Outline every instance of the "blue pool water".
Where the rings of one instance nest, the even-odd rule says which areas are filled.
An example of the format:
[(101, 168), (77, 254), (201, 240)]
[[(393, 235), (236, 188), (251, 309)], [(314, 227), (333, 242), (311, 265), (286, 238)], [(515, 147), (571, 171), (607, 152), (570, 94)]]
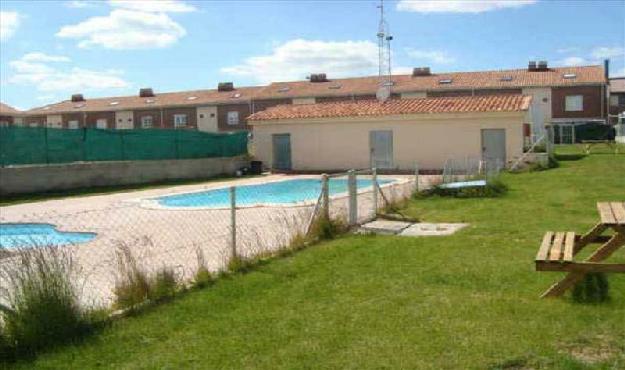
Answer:
[(56, 230), (55, 226), (50, 224), (30, 223), (0, 223), (0, 248), (32, 247), (41, 246), (57, 246), (87, 242), (95, 238), (96, 233), (74, 232), (64, 232)]
[(479, 187), (486, 186), (486, 181), (484, 180), (476, 180), (474, 181), (454, 182), (442, 185), (440, 186), (443, 188), (451, 188), (455, 189), (458, 188), (475, 187)]
[[(236, 192), (236, 201), (238, 206), (261, 204), (289, 204), (307, 201), (314, 201), (318, 198), (321, 191), (321, 180), (315, 179), (294, 179), (260, 184), (238, 186)], [(221, 188), (207, 191), (172, 195), (155, 198), (159, 205), (169, 207), (230, 207), (230, 188)], [(347, 192), (347, 179), (329, 179), (329, 192), (331, 196)], [(362, 189), (372, 186), (372, 180), (362, 179), (357, 181), (357, 188)], [(379, 184), (389, 183), (395, 181), (390, 179), (378, 179)]]

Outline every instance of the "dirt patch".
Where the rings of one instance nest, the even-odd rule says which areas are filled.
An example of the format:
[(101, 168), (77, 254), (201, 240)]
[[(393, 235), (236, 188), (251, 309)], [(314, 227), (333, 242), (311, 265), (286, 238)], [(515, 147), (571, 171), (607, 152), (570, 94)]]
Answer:
[(594, 364), (608, 361), (614, 358), (618, 355), (622, 355), (624, 350), (623, 346), (618, 344), (618, 342), (615, 338), (605, 335), (599, 335), (589, 338), (581, 338), (574, 342), (565, 344), (559, 352), (567, 354), (578, 361), (587, 364)]

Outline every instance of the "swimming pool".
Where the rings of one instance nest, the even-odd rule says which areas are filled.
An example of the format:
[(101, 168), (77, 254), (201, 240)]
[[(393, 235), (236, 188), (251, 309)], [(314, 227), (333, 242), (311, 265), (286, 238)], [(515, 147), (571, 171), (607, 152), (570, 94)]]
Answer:
[[(236, 186), (236, 201), (238, 206), (246, 206), (262, 204), (292, 204), (316, 200), (319, 196), (321, 191), (321, 179), (294, 179), (288, 180), (249, 185)], [(220, 188), (206, 191), (163, 196), (154, 199), (160, 206), (169, 207), (206, 207), (225, 208), (230, 206), (230, 188)], [(329, 179), (329, 190), (330, 196), (348, 192), (347, 179)], [(358, 179), (357, 184), (357, 189), (364, 189), (372, 187), (372, 179)], [(390, 179), (378, 179), (379, 184), (387, 184), (396, 180)]]
[(4, 248), (8, 249), (22, 247), (53, 246), (58, 246), (88, 242), (97, 236), (95, 233), (81, 232), (64, 232), (56, 230), (56, 226), (51, 224), (31, 223), (0, 223), (0, 248)]

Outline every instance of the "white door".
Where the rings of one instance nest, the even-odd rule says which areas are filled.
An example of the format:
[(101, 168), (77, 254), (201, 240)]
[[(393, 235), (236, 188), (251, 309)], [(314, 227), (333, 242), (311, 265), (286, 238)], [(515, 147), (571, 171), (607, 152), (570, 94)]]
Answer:
[(372, 168), (383, 169), (388, 169), (393, 167), (393, 130), (382, 130), (378, 131), (370, 131), (370, 160)]

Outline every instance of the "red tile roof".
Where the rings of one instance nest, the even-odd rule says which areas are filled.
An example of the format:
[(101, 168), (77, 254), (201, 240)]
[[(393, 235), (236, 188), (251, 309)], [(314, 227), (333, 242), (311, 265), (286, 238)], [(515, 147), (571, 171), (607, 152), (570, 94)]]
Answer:
[(363, 100), (351, 102), (343, 102), (294, 105), (279, 105), (251, 115), (248, 119), (249, 121), (295, 119), (341, 117), (378, 116), (410, 114), (485, 112), (521, 111), (528, 110), (531, 102), (531, 96), (517, 95), (490, 95), (488, 96), (460, 97), (423, 98), (411, 99), (392, 99), (382, 103), (376, 100)]
[[(392, 90), (397, 93), (436, 90), (478, 89), (511, 88), (599, 84), (606, 83), (602, 66), (561, 67), (550, 68), (546, 71), (529, 71), (525, 69), (502, 70), (494, 71), (459, 72), (432, 74), (427, 76), (397, 75), (392, 76), (393, 85)], [(379, 77), (368, 77), (337, 79), (330, 79), (329, 81), (312, 83), (308, 81), (276, 82), (257, 92), (255, 98), (298, 97), (329, 96), (340, 96), (366, 94), (374, 94), (379, 86)], [(451, 80), (450, 83), (440, 84), (440, 80)], [(566, 75), (573, 78), (565, 78)]]
[(24, 113), (6, 104), (0, 102), (0, 114), (3, 115), (8, 115), (12, 116), (15, 115), (19, 115)]
[[(85, 102), (78, 103), (64, 101), (33, 109), (24, 113), (31, 114), (53, 114), (75, 112), (133, 110), (168, 107), (211, 105), (233, 103), (247, 103), (252, 100), (282, 98), (350, 96), (355, 95), (374, 95), (379, 86), (378, 76), (352, 78), (332, 79), (330, 74), (330, 81), (313, 83), (309, 81), (277, 82), (264, 86), (241, 87), (229, 92), (222, 92), (212, 89), (164, 93), (157, 93), (154, 98), (141, 98), (136, 95), (119, 97), (97, 98), (92, 99), (87, 96)], [(589, 85), (606, 83), (603, 66), (580, 66), (578, 67), (557, 67), (544, 71), (531, 72), (526, 69), (492, 71), (460, 72), (433, 74), (428, 76), (394, 75), (392, 91), (396, 93), (442, 90), (481, 89)], [(451, 80), (450, 84), (441, 84), (440, 80)], [(565, 75), (575, 76), (565, 79)]]

